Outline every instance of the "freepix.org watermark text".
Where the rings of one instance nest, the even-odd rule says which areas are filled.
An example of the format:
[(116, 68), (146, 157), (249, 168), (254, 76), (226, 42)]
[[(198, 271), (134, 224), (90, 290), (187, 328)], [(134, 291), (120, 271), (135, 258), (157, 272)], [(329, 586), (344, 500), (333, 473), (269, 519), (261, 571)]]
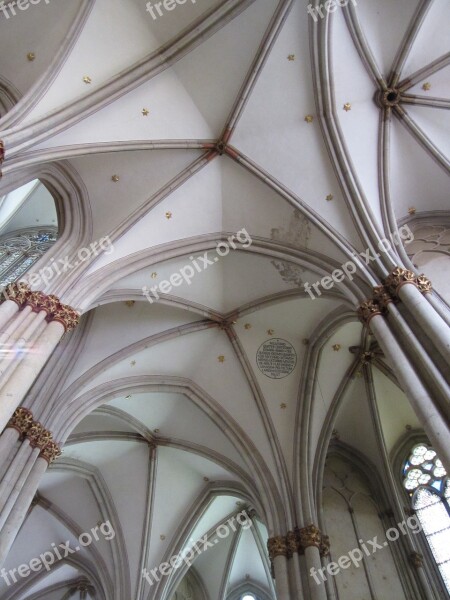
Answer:
[[(351, 260), (341, 265), (341, 269), (335, 269), (331, 274), (326, 276), (311, 285), (308, 281), (304, 283), (304, 289), (309, 295), (313, 299), (322, 295), (322, 293), (319, 288), (321, 287), (325, 290), (330, 290), (336, 283), (340, 283), (346, 278), (353, 280), (353, 276), (357, 270), (357, 264)], [(407, 225), (403, 225), (397, 232), (391, 235), (395, 245), (400, 244), (402, 239), (407, 244), (411, 243), (414, 239), (413, 233)], [(372, 261), (376, 261), (382, 255), (379, 253), (372, 255), (370, 249), (366, 249), (366, 251), (359, 253), (359, 256), (364, 259), (366, 265), (369, 265)], [(379, 241), (378, 248), (381, 252), (387, 252), (391, 250), (392, 246), (391, 242), (386, 238)], [(314, 295), (315, 290), (316, 296)]]
[(422, 529), (419, 519), (416, 515), (412, 515), (407, 519), (397, 524), (397, 527), (391, 527), (385, 532), (386, 540), (378, 542), (378, 536), (374, 536), (371, 540), (363, 541), (362, 539), (358, 539), (359, 547), (352, 550), (346, 554), (341, 556), (335, 561), (330, 562), (327, 566), (321, 569), (317, 569), (313, 567), (309, 570), (311, 574), (318, 586), (328, 579), (325, 572), (334, 577), (342, 570), (347, 569), (352, 566), (358, 568), (362, 562), (364, 557), (372, 555), (388, 546), (390, 542), (394, 542), (398, 540), (401, 534), (406, 535), (408, 528), (415, 534), (419, 533)]
[(161, 578), (169, 575), (184, 564), (189, 568), (197, 557), (209, 549), (214, 547), (220, 540), (229, 536), (232, 530), (235, 533), (240, 526), (244, 531), (252, 527), (253, 522), (245, 510), (239, 513), (231, 517), (224, 523), (217, 527), (212, 536), (205, 535), (197, 541), (190, 540), (191, 546), (187, 547), (179, 554), (173, 556), (166, 562), (161, 563), (158, 567), (150, 570), (143, 568), (142, 575), (151, 587), (155, 582), (159, 582)]
[[(42, 0), (17, 0), (6, 3), (5, 0), (0, 0), (0, 10), (6, 19), (9, 19), (17, 14), (17, 9), (20, 11), (24, 11), (28, 9), (31, 5), (35, 5), (40, 4)], [(47, 6), (50, 2), (50, 0), (43, 0)]]
[(0, 575), (9, 587), (18, 581), (18, 577), (22, 578), (26, 578), (33, 572), (39, 572), (44, 568), (48, 573), (53, 564), (64, 559), (70, 555), (79, 552), (82, 548), (90, 545), (94, 540), (99, 541), (100, 537), (98, 533), (99, 531), (106, 541), (113, 540), (116, 534), (110, 522), (107, 521), (95, 527), (89, 532), (82, 533), (78, 538), (76, 547), (72, 549), (70, 540), (57, 545), (54, 543), (51, 544), (52, 549), (43, 553), (38, 557), (30, 559), (29, 563), (25, 563), (16, 568), (12, 569), (7, 572), (5, 568), (1, 568)]
[(169, 294), (174, 287), (178, 287), (184, 283), (191, 285), (192, 281), (196, 274), (204, 271), (218, 262), (220, 258), (228, 255), (231, 249), (236, 250), (239, 243), (243, 248), (247, 248), (252, 245), (253, 240), (245, 228), (228, 237), (227, 241), (222, 241), (217, 243), (215, 251), (217, 256), (211, 257), (208, 251), (201, 256), (196, 257), (192, 256), (189, 257), (190, 263), (185, 265), (178, 271), (172, 274), (168, 280), (164, 280), (149, 289), (148, 286), (143, 286), (142, 289), (143, 294), (151, 304), (160, 299), (159, 293)]

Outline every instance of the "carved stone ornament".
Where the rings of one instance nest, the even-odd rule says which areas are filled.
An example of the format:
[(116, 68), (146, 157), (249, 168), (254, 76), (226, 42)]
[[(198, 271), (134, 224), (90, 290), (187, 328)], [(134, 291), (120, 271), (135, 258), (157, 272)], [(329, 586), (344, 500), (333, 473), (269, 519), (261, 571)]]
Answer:
[(49, 465), (60, 456), (63, 454), (59, 446), (55, 442), (51, 441), (43, 448), (39, 456), (47, 461)]
[(325, 535), (322, 535), (322, 540), (320, 546), (320, 555), (321, 557), (325, 557), (329, 555), (330, 551), (330, 540), (329, 536)]
[(411, 565), (415, 568), (417, 569), (423, 567), (423, 555), (419, 553), (415, 552), (412, 552), (409, 556), (409, 560)]
[(418, 276), (416, 280), (419, 291), (423, 294), (430, 293), (432, 292), (432, 284), (430, 280), (423, 274), (422, 274)]
[(27, 433), (27, 436), (30, 440), (30, 446), (33, 448), (37, 448), (41, 449), (41, 450), (51, 442), (53, 437), (51, 433), (43, 427), (43, 425), (35, 422), (30, 428)]
[(41, 310), (45, 310), (45, 304), (47, 297), (43, 292), (38, 291), (34, 291), (29, 293), (26, 301), (24, 306), (30, 306), (33, 312), (40, 312)]
[(78, 324), (81, 316), (74, 309), (67, 305), (62, 304), (57, 296), (53, 295), (47, 295), (39, 291), (31, 291), (29, 287), (25, 283), (19, 282), (8, 285), (3, 293), (2, 300), (8, 299), (14, 301), (22, 309), (26, 306), (30, 306), (34, 312), (44, 311), (48, 314), (46, 318), (47, 322), (56, 321), (60, 322), (66, 331), (72, 331)]
[(23, 436), (28, 432), (31, 427), (33, 423), (33, 417), (32, 412), (25, 408), (19, 407), (14, 413), (8, 423), (6, 427), (15, 429)]
[(287, 552), (287, 556), (288, 558), (292, 557), (294, 553), (299, 553), (300, 548), (299, 547), (299, 541), (298, 532), (293, 531), (289, 531), (287, 534), (286, 538)]
[(406, 284), (414, 284), (417, 288), (416, 275), (412, 271), (400, 267), (396, 267), (385, 280), (385, 285), (391, 294), (395, 296), (398, 295), (398, 292), (401, 287)]
[(299, 534), (300, 544), (303, 549), (313, 546), (320, 548), (322, 541), (322, 535), (319, 529), (314, 525), (312, 524), (299, 530)]
[(60, 307), (52, 316), (51, 320), (57, 321), (61, 323), (64, 327), (66, 331), (70, 331), (76, 328), (77, 325), (79, 324), (80, 316), (76, 311), (69, 306), (64, 305), (60, 305)]
[(382, 286), (377, 286), (373, 288), (373, 300), (379, 305), (382, 310), (386, 310), (388, 304), (397, 301), (389, 292), (386, 286), (380, 285)]
[(2, 301), (7, 299), (12, 301), (16, 303), (20, 307), (18, 308), (23, 308), (31, 292), (30, 288), (27, 284), (18, 282), (20, 283), (13, 283), (7, 286), (3, 292), (2, 297)]
[(278, 537), (269, 538), (267, 545), (269, 553), (269, 556), (272, 562), (277, 556), (282, 556), (287, 557), (288, 553), (288, 549), (287, 545), (286, 538), (282, 536), (276, 536)]
[(382, 315), (383, 313), (382, 309), (378, 303), (372, 300), (367, 300), (361, 304), (357, 311), (358, 318), (366, 325), (368, 326), (370, 322), (373, 317), (378, 315)]

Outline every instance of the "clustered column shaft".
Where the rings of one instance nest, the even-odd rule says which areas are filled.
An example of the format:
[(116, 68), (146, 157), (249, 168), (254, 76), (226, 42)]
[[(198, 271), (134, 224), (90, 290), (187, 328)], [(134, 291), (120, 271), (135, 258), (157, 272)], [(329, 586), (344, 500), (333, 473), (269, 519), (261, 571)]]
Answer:
[(3, 349), (3, 354), (0, 358), (0, 431), (2, 431), (16, 408), (20, 405), (31, 386), (56, 347), (64, 333), (75, 328), (79, 321), (79, 315), (74, 309), (61, 303), (56, 296), (46, 295), (41, 292), (33, 292), (24, 284), (11, 284), (3, 293), (4, 297), (0, 309), (0, 339)]
[[(327, 556), (330, 550), (329, 537), (323, 534), (314, 524), (301, 528), (296, 528), (283, 536), (272, 537), (268, 541), (269, 556), (272, 564), (272, 571), (276, 584), (278, 600), (289, 600), (292, 596), (289, 592), (289, 564), (294, 556), (304, 555), (308, 574), (312, 568), (319, 570), (321, 566), (321, 557)], [(311, 578), (309, 585), (310, 599), (315, 600), (326, 600), (326, 591), (324, 586), (317, 586)], [(292, 582), (296, 589), (296, 597), (300, 598), (300, 591), (296, 582)]]
[[(412, 341), (404, 338), (400, 328), (394, 334), (390, 325), (385, 317), (400, 318), (392, 307), (400, 301), (404, 301), (413, 316), (417, 318), (418, 325), (423, 328), (426, 322), (431, 321), (430, 329), (425, 331), (435, 345), (436, 352), (447, 362), (449, 358), (450, 338), (449, 328), (428, 302), (421, 295), (431, 293), (431, 283), (423, 276), (418, 277), (410, 271), (399, 267), (393, 270), (382, 286), (374, 288), (373, 298), (363, 303), (358, 310), (359, 319), (373, 331), (383, 352), (393, 369), (400, 385), (404, 391), (433, 445), (448, 469), (450, 469), (450, 428), (440, 405), (424, 381), (423, 371), (426, 367), (424, 363), (413, 362), (406, 352)], [(450, 399), (449, 385), (440, 378), (436, 382), (436, 386)], [(420, 306), (420, 320), (415, 309)], [(435, 329), (439, 329), (439, 336), (435, 335)], [(428, 373), (428, 377), (432, 377), (434, 373)], [(418, 338), (416, 342), (419, 347), (420, 343)], [(418, 295), (423, 302), (417, 300)]]
[(42, 424), (35, 421), (32, 414), (28, 409), (20, 407), (14, 413), (0, 439), (0, 470), (3, 474), (0, 480), (0, 565), (2, 564), (25, 518), (30, 505), (37, 491), (39, 483), (49, 464), (61, 455), (61, 450), (59, 446), (53, 439), (53, 435)]

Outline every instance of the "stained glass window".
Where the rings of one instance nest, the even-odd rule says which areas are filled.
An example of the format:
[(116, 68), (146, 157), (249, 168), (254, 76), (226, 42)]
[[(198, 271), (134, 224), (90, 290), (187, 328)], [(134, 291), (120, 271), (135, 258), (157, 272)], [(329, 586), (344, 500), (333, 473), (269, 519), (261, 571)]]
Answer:
[(31, 228), (0, 237), (0, 287), (3, 288), (20, 278), (55, 242), (57, 238), (57, 230), (54, 226), (44, 228)]
[(434, 450), (425, 444), (419, 444), (414, 446), (408, 459), (405, 464), (403, 472), (403, 484), (411, 497), (411, 503), (421, 524), (424, 533), (448, 591), (450, 592), (450, 481), (441, 461)]

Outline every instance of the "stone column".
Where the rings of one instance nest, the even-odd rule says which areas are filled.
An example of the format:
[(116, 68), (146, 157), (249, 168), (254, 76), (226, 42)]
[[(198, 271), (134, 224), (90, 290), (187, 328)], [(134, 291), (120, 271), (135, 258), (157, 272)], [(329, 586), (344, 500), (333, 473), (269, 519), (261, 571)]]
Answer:
[(28, 462), (29, 469), (25, 477), (21, 477), (20, 488), (15, 495), (13, 506), (8, 500), (8, 505), (4, 510), (8, 512), (0, 531), (0, 566), (3, 564), (12, 545), (27, 515), (30, 506), (36, 493), (40, 482), (49, 465), (61, 454), (61, 450), (57, 444), (51, 441), (41, 448), (41, 446), (48, 437), (51, 437), (51, 433), (46, 430), (40, 424), (36, 423), (30, 429), (37, 428), (34, 432), (30, 431), (31, 438), (31, 443), (33, 450)]
[(301, 600), (304, 598), (304, 593), (300, 568), (299, 555), (300, 551), (299, 542), (298, 530), (293, 531), (289, 531), (286, 536), (288, 564), (290, 579), (290, 586), (296, 599)]
[(427, 600), (434, 600), (434, 595), (431, 590), (426, 574), (424, 570), (423, 560), (423, 556), (419, 553), (414, 551), (409, 556), (409, 560), (412, 568), (416, 570)]
[(18, 311), (18, 307), (16, 303), (8, 299), (0, 304), (0, 337), (4, 328), (11, 319), (16, 315)]
[(402, 301), (423, 331), (430, 339), (435, 347), (440, 353), (449, 366), (450, 364), (450, 329), (446, 322), (425, 298), (424, 295), (432, 292), (432, 287), (431, 282), (423, 275), (417, 277), (413, 272), (397, 266), (387, 278), (385, 282), (385, 286), (393, 297), (397, 297)]
[[(15, 410), (20, 404), (41, 370), (56, 347), (64, 333), (73, 329), (79, 323), (79, 314), (70, 307), (62, 304), (56, 296), (47, 296), (40, 292), (31, 292), (20, 288), (19, 292), (11, 291), (11, 299), (19, 305), (20, 311), (25, 310), (36, 313), (35, 320), (26, 323), (25, 329), (22, 331), (24, 339), (19, 342), (22, 344), (33, 338), (37, 330), (38, 335), (29, 351), (14, 359), (12, 364), (7, 367), (4, 378), (0, 382), (0, 432), (4, 429)], [(42, 331), (36, 329), (43, 326)]]
[(291, 600), (288, 571), (287, 558), (288, 552), (286, 538), (283, 536), (278, 536), (269, 539), (268, 544), (269, 556), (271, 561), (275, 580), (277, 595), (277, 600)]
[[(319, 584), (313, 575), (322, 569), (321, 556), (321, 550), (324, 553), (329, 551), (329, 541), (328, 537), (323, 535), (319, 529), (312, 524), (299, 530), (299, 542), (305, 556), (306, 564), (308, 575), (308, 582), (311, 600), (327, 600), (326, 588), (323, 582)], [(317, 578), (321, 581), (320, 574)]]
[(409, 400), (432, 444), (447, 468), (450, 469), (450, 429), (429, 394), (416, 371), (409, 361), (407, 357), (391, 331), (383, 315), (383, 309), (377, 301), (369, 300), (361, 305), (358, 311), (359, 316), (363, 323), (371, 328), (388, 362), (393, 369), (400, 385)]
[(11, 451), (20, 439), (24, 436), (31, 426), (33, 422), (33, 414), (27, 409), (20, 406), (15, 412), (8, 423), (6, 428), (0, 436), (0, 467), (7, 460)]

